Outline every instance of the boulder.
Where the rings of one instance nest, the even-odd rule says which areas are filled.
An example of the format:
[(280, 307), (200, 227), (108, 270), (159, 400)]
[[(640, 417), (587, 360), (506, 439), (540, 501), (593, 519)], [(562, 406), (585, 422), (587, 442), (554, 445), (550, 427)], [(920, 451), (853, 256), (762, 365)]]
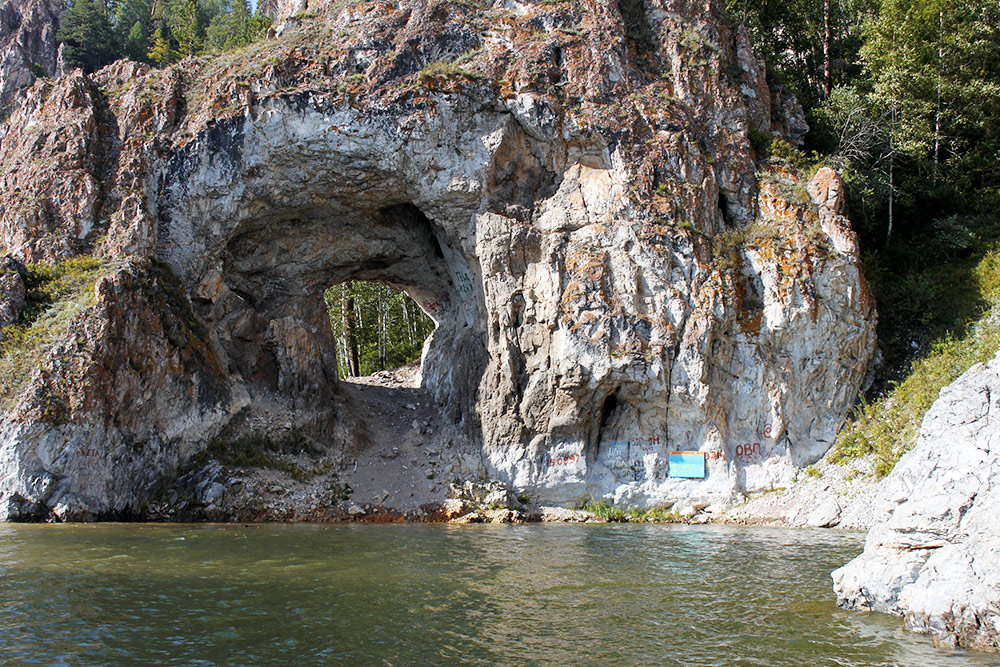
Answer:
[(835, 499), (831, 498), (822, 503), (810, 512), (806, 521), (807, 525), (814, 527), (832, 527), (837, 525), (840, 520), (841, 508), (839, 502)]
[(914, 448), (900, 459), (881, 487), (879, 500), (891, 506), (889, 519), (871, 528), (862, 554), (832, 574), (840, 607), (902, 615), (909, 630), (932, 634), (939, 644), (990, 650), (1000, 649), (1000, 523), (996, 522), (1000, 506), (1000, 353), (990, 361), (974, 366), (942, 391), (924, 419)]

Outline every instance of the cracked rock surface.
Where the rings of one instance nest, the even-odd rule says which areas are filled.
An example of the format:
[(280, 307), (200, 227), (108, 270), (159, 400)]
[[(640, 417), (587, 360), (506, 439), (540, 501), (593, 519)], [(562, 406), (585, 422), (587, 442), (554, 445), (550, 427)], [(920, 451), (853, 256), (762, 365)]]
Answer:
[(932, 634), (943, 645), (995, 650), (1000, 646), (1000, 612), (995, 605), (1000, 596), (1000, 527), (996, 512), (1000, 497), (1000, 353), (991, 362), (976, 365), (943, 390), (924, 419), (914, 448), (902, 457), (880, 488), (876, 502), (889, 508), (888, 518), (870, 529), (863, 554), (832, 574), (840, 606), (903, 615), (908, 629)]
[(0, 117), (3, 117), (21, 93), (35, 81), (38, 76), (51, 76), (57, 73), (59, 53), (56, 35), (62, 13), (69, 5), (61, 0), (9, 0), (0, 5)]

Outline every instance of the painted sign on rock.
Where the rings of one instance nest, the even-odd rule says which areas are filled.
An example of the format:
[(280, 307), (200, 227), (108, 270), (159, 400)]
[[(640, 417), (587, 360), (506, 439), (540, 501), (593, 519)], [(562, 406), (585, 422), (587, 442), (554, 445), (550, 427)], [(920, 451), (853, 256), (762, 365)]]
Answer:
[(614, 474), (617, 479), (638, 482), (651, 479), (654, 473), (659, 456), (661, 440), (657, 435), (649, 437), (640, 437), (628, 440), (614, 440), (606, 441), (603, 447), (602, 460)]
[(704, 452), (684, 451), (675, 451), (669, 453), (668, 464), (668, 477), (681, 478), (704, 479), (706, 475), (706, 458)]

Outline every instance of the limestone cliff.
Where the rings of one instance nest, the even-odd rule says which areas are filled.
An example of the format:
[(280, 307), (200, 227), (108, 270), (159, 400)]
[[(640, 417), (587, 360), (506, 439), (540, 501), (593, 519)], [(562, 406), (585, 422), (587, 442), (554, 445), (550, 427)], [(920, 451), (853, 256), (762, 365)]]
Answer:
[[(572, 503), (594, 495), (633, 505), (734, 501), (740, 493), (781, 484), (825, 452), (857, 391), (874, 347), (874, 313), (834, 172), (822, 169), (808, 185), (794, 170), (757, 161), (750, 135), (801, 136), (801, 109), (786, 95), (773, 95), (743, 31), (727, 22), (717, 1), (453, 2), (403, 1), (324, 4), (286, 23), (279, 37), (233, 55), (190, 59), (163, 71), (128, 63), (36, 83), (3, 127), (0, 143), (0, 247), (22, 262), (52, 262), (82, 253), (108, 258), (109, 274), (97, 283), (93, 304), (53, 341), (38, 370), (17, 390), (0, 423), (0, 489), (7, 519), (136, 515), (211, 441), (239, 442), (250, 433), (300, 429), (346, 473), (367, 451), (397, 444), (379, 441), (378, 421), (403, 417), (370, 415), (337, 378), (337, 361), (322, 297), (324, 288), (347, 279), (382, 280), (411, 294), (438, 323), (423, 358), (422, 386), (433, 406), (433, 428), (413, 420), (414, 447), (427, 440), (457, 461), (451, 474), (491, 476), (543, 502)], [(701, 450), (708, 460), (705, 479), (670, 477), (666, 457), (673, 450)]]

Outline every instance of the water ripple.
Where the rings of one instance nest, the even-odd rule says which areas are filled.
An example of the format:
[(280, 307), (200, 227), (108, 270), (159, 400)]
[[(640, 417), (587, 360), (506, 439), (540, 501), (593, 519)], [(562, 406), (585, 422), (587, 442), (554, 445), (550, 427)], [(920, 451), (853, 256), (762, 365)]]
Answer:
[(0, 663), (11, 665), (453, 665), (683, 665), (687, 667), (797, 667), (801, 665), (917, 667), (998, 665), (992, 656), (934, 649), (926, 638), (902, 632), (899, 619), (840, 611), (833, 603), (828, 572), (860, 551), (863, 537), (843, 532), (679, 526), (160, 526), (108, 525), (100, 526), (0, 526)]

